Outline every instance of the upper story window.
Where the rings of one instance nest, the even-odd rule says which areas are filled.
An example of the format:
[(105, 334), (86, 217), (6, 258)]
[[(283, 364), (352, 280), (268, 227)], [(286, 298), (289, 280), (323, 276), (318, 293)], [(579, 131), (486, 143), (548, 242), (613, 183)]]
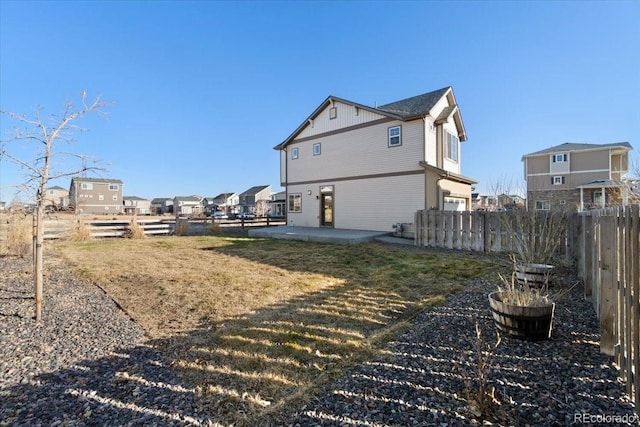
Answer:
[(92, 190), (93, 188), (93, 187), (92, 183), (88, 183), (84, 182), (82, 183), (81, 184), (81, 189), (84, 190)]
[(400, 146), (401, 144), (401, 126), (396, 126), (388, 128), (388, 146), (391, 147), (396, 146)]
[(446, 136), (445, 146), (446, 144), (445, 153), (446, 157), (452, 161), (458, 162), (458, 145), (459, 141), (457, 136), (453, 135), (448, 132), (447, 131)]
[(565, 177), (563, 176), (553, 176), (551, 179), (553, 185), (560, 185), (565, 184)]
[(552, 155), (552, 162), (555, 163), (559, 163), (566, 162), (568, 161), (568, 157), (567, 154), (554, 154), (556, 155)]
[(335, 119), (337, 116), (337, 108), (335, 107), (331, 107), (329, 111), (329, 118), (331, 119)]
[(293, 148), (292, 147), (291, 154), (291, 159), (297, 159), (299, 156), (299, 152), (297, 147)]
[(313, 154), (314, 156), (322, 154), (321, 153), (321, 143), (316, 143), (314, 144), (313, 145)]
[(118, 191), (119, 187), (119, 185), (117, 184), (109, 184), (109, 190), (112, 191)]

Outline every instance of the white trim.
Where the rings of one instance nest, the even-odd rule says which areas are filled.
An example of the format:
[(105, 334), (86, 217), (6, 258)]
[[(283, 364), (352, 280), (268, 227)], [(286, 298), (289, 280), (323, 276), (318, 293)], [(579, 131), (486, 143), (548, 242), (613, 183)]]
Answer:
[[(609, 172), (609, 170), (607, 169), (601, 169), (597, 170), (589, 170), (571, 171), (563, 174), (570, 174), (572, 175), (585, 173), (604, 172)], [(542, 173), (528, 174), (525, 176), (547, 176), (556, 175), (559, 173), (555, 172), (548, 172), (546, 173)]]

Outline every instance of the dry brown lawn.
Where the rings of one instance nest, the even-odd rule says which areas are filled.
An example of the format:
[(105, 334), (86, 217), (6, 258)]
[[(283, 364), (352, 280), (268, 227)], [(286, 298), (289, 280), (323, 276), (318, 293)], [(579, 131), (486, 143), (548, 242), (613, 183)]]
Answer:
[(480, 277), (495, 277), (495, 271), (504, 267), (500, 262), (468, 254), (440, 253), (389, 247), (381, 244), (337, 245), (304, 242), (206, 236), (202, 237), (165, 237), (140, 240), (118, 239), (57, 243), (54, 248), (79, 274), (101, 286), (148, 332), (150, 343), (175, 361), (173, 365), (198, 392), (198, 404), (221, 423), (239, 425), (255, 425), (269, 423), (294, 410), (311, 397), (316, 389), (351, 365), (373, 357), (384, 342), (425, 306), (440, 302), (449, 293)]

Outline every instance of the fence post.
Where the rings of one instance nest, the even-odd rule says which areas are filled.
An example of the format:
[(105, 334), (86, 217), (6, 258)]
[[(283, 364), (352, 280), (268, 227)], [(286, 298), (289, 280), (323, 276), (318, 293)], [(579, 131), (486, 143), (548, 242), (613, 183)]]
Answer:
[(617, 251), (616, 238), (617, 234), (616, 229), (616, 216), (607, 215), (600, 217), (599, 249), (600, 253), (600, 263), (599, 267), (600, 279), (600, 291), (599, 296), (600, 304), (600, 328), (601, 332), (600, 349), (602, 353), (613, 356), (615, 343), (614, 326), (615, 308), (617, 300), (615, 296), (615, 291), (617, 287), (617, 264), (616, 255)]

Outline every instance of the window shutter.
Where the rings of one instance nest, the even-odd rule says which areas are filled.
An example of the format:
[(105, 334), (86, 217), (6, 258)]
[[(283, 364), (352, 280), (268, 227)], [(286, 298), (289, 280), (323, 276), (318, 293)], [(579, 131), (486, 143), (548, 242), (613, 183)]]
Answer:
[(564, 154), (563, 157), (563, 161), (566, 162), (567, 162), (567, 154)]
[(554, 182), (554, 177), (551, 177), (551, 183), (553, 186)]
[(565, 184), (565, 178), (566, 177), (562, 176), (562, 184)]
[(555, 163), (556, 161), (556, 156), (554, 155), (552, 155), (552, 162)]

